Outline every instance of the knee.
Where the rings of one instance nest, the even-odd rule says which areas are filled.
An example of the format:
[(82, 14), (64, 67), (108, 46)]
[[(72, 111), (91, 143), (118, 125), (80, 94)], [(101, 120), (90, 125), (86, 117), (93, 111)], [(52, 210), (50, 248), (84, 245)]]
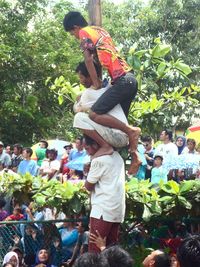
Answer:
[(89, 114), (89, 118), (94, 121), (96, 121), (96, 120), (98, 116), (98, 114), (97, 114), (91, 110), (90, 110)]

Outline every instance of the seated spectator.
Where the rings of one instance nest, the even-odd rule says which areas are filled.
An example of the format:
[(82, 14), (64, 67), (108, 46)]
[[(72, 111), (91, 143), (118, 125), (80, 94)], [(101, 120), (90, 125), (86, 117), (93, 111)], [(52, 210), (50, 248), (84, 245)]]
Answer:
[(184, 240), (179, 247), (177, 251), (177, 259), (180, 267), (199, 267), (200, 265), (200, 236), (198, 235), (194, 235)]
[(18, 144), (15, 144), (13, 147), (13, 153), (11, 159), (11, 164), (10, 169), (11, 167), (12, 171), (17, 172), (17, 169), (21, 161), (23, 160), (22, 153), (23, 148), (22, 145)]
[(60, 236), (61, 236), (62, 244), (62, 249), (63, 261), (66, 261), (72, 257), (73, 251), (77, 241), (78, 237), (78, 231), (75, 227), (75, 224), (72, 222), (64, 222), (63, 224), (63, 228), (59, 230)]
[(8, 217), (8, 212), (5, 210), (4, 209), (5, 204), (6, 206), (6, 202), (4, 198), (2, 197), (0, 197), (0, 221), (4, 221), (5, 218)]
[(196, 154), (197, 153), (195, 149), (196, 145), (196, 141), (193, 139), (188, 139), (187, 142), (188, 153), (192, 154)]
[(115, 246), (117, 245), (113, 246), (112, 246), (103, 250), (102, 254), (108, 261), (110, 267), (133, 267), (133, 260), (127, 251), (126, 251), (119, 246)]
[(33, 176), (36, 176), (38, 171), (38, 167), (36, 162), (33, 160), (31, 160), (31, 158), (33, 151), (31, 148), (24, 148), (22, 154), (22, 155), (24, 159), (25, 160), (21, 161), (18, 167), (18, 171), (17, 172), (22, 175), (27, 174), (25, 173), (29, 173)]
[(60, 169), (60, 161), (56, 159), (57, 157), (57, 150), (55, 149), (47, 149), (46, 152), (46, 159), (43, 160), (40, 170), (40, 175), (45, 178), (48, 178), (49, 180), (56, 177)]
[(31, 266), (34, 267), (55, 267), (55, 266), (51, 264), (50, 260), (50, 256), (47, 250), (45, 249), (40, 249), (36, 256), (35, 263)]
[(164, 169), (162, 165), (163, 159), (164, 158), (160, 155), (156, 155), (154, 158), (154, 168), (152, 169), (151, 178), (151, 183), (155, 184), (159, 184), (159, 183), (162, 179), (164, 183), (166, 183), (168, 179), (167, 176), (168, 172)]
[(4, 220), (7, 221), (19, 221), (23, 219), (24, 217), (22, 213), (21, 214), (21, 209), (16, 207), (15, 207), (13, 211), (13, 214), (9, 216)]
[(78, 256), (83, 254), (84, 253), (88, 252), (88, 242), (89, 238), (88, 225), (82, 222), (81, 222), (79, 223), (78, 224), (78, 233), (79, 231), (78, 239), (76, 243), (76, 245), (73, 251), (73, 255), (72, 255), (71, 259), (68, 260), (67, 263), (70, 266), (72, 266)]
[(186, 146), (186, 139), (185, 137), (180, 135), (180, 136), (177, 137), (175, 143), (178, 149), (178, 155), (184, 154), (187, 153), (188, 150)]
[(36, 150), (35, 152), (37, 157), (37, 163), (40, 168), (42, 164), (42, 163), (46, 156), (46, 151), (48, 146), (48, 142), (44, 140), (40, 140), (39, 146)]
[(160, 250), (155, 250), (144, 259), (143, 263), (142, 263), (144, 267), (170, 267), (171, 265), (171, 260), (169, 256), (169, 255)]
[(108, 261), (102, 254), (90, 253), (86, 253), (82, 255), (75, 261), (74, 267), (109, 267), (109, 265)]
[(4, 170), (2, 169), (7, 168), (10, 166), (11, 162), (11, 158), (4, 150), (4, 145), (0, 140), (0, 170)]
[(19, 267), (19, 262), (17, 253), (13, 252), (8, 252), (4, 257), (3, 261), (3, 265), (7, 264), (8, 263), (14, 266), (15, 267)]

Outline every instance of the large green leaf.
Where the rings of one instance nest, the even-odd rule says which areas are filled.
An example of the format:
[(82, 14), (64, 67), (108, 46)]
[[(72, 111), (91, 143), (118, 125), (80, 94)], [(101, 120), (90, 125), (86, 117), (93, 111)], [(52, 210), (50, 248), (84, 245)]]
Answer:
[(156, 58), (163, 57), (169, 53), (171, 49), (171, 46), (166, 44), (158, 44), (153, 48), (152, 52), (152, 56)]

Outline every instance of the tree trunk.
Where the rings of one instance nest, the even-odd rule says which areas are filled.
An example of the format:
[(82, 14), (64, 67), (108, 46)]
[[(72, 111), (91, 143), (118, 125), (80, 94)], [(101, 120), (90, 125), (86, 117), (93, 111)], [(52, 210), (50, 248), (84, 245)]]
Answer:
[(89, 0), (88, 3), (89, 19), (89, 23), (90, 25), (101, 26), (102, 24), (101, 6), (101, 0)]

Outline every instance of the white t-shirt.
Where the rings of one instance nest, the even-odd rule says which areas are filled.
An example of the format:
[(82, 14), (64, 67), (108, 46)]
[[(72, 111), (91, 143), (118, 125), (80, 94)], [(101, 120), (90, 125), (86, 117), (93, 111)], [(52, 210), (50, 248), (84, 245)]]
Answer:
[(55, 160), (52, 161), (46, 160), (43, 161), (40, 169), (44, 171), (45, 172), (49, 172), (50, 170), (54, 170), (58, 171), (60, 168), (60, 161), (55, 159)]
[[(95, 130), (104, 140), (112, 146), (118, 148), (123, 147), (127, 145), (129, 140), (127, 135), (123, 132), (117, 129), (111, 128), (98, 124), (90, 119), (87, 113), (84, 113), (88, 111), (97, 100), (105, 91), (110, 89), (104, 88), (96, 90), (89, 88), (83, 92), (79, 102), (74, 105), (74, 108), (75, 112), (79, 112), (75, 115), (74, 120), (73, 127), (81, 129), (91, 130)], [(113, 109), (108, 112), (108, 114), (114, 117), (127, 124), (128, 124), (126, 117), (122, 109), (120, 104), (117, 104)], [(84, 112), (80, 112), (80, 110), (83, 110)]]
[(178, 149), (176, 145), (173, 143), (171, 142), (167, 144), (161, 144), (156, 148), (154, 152), (154, 156), (158, 155), (162, 155), (163, 157), (163, 167), (167, 169), (170, 169), (170, 162), (174, 162), (173, 161), (178, 155)]
[(92, 207), (90, 217), (98, 219), (102, 217), (104, 221), (113, 222), (123, 222), (125, 213), (125, 173), (124, 162), (119, 153), (115, 151), (112, 155), (107, 155), (99, 157), (93, 159), (91, 165), (87, 180), (90, 183), (95, 184), (95, 187), (91, 194), (91, 203)]
[[(77, 112), (79, 112), (79, 108), (84, 109), (81, 111), (87, 112), (93, 105), (102, 94), (105, 93), (106, 90), (109, 90), (109, 87), (105, 87), (97, 90), (90, 88), (88, 88), (84, 90), (78, 103), (75, 103), (74, 107), (74, 111)], [(117, 104), (113, 109), (108, 112), (108, 114), (127, 124), (128, 124), (127, 118), (126, 117), (124, 113), (120, 104)]]

